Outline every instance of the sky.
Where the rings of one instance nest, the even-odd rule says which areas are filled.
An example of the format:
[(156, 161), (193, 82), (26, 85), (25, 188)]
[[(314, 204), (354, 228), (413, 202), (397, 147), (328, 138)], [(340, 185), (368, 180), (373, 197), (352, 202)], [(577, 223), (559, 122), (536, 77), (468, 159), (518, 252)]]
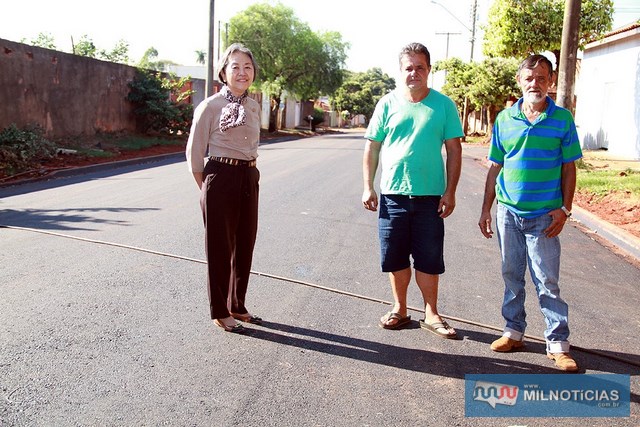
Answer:
[[(197, 65), (195, 51), (207, 50), (210, 0), (112, 0), (100, 2), (88, 2), (84, 0), (1, 0), (2, 23), (0, 27), (0, 38), (20, 42), (23, 38), (28, 42), (42, 33), (52, 35), (59, 51), (71, 52), (72, 39), (76, 42), (86, 34), (99, 49), (111, 50), (120, 39), (129, 43), (129, 56), (133, 62), (138, 62), (148, 48), (153, 47), (158, 51), (159, 59), (170, 60), (181, 65)], [(292, 8), (300, 21), (306, 22), (313, 31), (338, 31), (351, 46), (347, 53), (346, 68), (352, 71), (364, 71), (377, 66), (391, 76), (398, 77), (398, 51), (409, 42), (422, 42), (431, 52), (432, 62), (454, 56), (469, 61), (471, 49), (471, 6), (475, 0), (395, 0), (388, 2), (365, 0), (279, 0), (283, 4)], [(215, 5), (214, 20), (223, 24), (253, 3), (265, 2), (275, 4), (274, 0), (216, 0)], [(636, 0), (615, 0), (617, 13), (614, 17), (614, 29), (640, 18), (640, 7)], [(492, 0), (478, 0), (474, 61), (482, 59), (482, 29)], [(215, 34), (217, 45), (217, 28)]]

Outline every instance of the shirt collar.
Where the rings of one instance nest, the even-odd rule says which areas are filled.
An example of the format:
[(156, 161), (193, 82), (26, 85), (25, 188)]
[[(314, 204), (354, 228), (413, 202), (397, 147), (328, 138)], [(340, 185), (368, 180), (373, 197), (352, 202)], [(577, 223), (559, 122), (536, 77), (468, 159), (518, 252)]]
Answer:
[[(540, 114), (540, 115), (536, 121), (539, 121), (551, 116), (557, 107), (553, 99), (548, 96), (546, 96), (547, 107), (544, 112)], [(526, 116), (524, 114), (521, 110), (523, 100), (522, 96), (510, 109), (510, 115), (515, 118), (526, 120)]]

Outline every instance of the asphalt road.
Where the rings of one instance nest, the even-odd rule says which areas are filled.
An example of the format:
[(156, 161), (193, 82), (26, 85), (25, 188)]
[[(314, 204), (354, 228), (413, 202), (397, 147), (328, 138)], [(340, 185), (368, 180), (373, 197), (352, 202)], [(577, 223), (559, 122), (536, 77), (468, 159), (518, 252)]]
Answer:
[[(527, 302), (530, 338), (525, 351), (509, 354), (494, 354), (488, 347), (503, 326), (500, 311), (502, 292), (497, 241), (484, 239), (477, 228), (485, 171), (474, 148), (465, 148), (457, 210), (446, 221), (446, 273), (442, 276), (439, 308), (457, 330), (460, 340), (444, 340), (414, 325), (402, 331), (385, 331), (376, 325), (391, 298), (387, 277), (379, 271), (376, 215), (361, 208), (363, 135), (350, 133), (261, 145), (258, 165), (261, 172), (260, 224), (248, 299), (250, 309), (266, 320), (245, 336), (223, 333), (208, 317), (202, 225), (196, 185), (183, 162), (177, 160), (123, 168), (0, 189), (0, 297), (0, 425), (82, 426), (151, 425), (244, 426), (583, 426), (640, 425), (639, 269), (572, 225), (563, 232), (562, 292), (570, 306), (573, 352), (584, 372), (631, 374), (631, 418), (465, 418), (464, 375), (482, 373), (558, 373), (544, 355), (544, 345), (536, 341), (545, 327), (532, 291)], [(409, 304), (419, 310), (421, 302), (416, 286), (410, 287)], [(421, 313), (410, 312), (416, 321)]]

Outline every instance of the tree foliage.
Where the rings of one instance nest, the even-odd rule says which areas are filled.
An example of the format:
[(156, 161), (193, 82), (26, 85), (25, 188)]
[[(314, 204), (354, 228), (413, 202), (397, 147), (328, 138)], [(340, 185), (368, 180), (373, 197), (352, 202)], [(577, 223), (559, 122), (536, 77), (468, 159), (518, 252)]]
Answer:
[(395, 88), (395, 80), (384, 72), (379, 68), (373, 68), (365, 72), (358, 73), (346, 71), (343, 84), (337, 89), (331, 99), (331, 104), (334, 109), (351, 118), (361, 114), (365, 116), (367, 124), (372, 115), (376, 104), (380, 98)]
[[(484, 55), (491, 57), (510, 57), (523, 58), (531, 54), (546, 51), (552, 51), (558, 61), (561, 43), (565, 0), (495, 0), (489, 11), (488, 25), (484, 28), (485, 33), (483, 47)], [(613, 20), (613, 0), (582, 0), (579, 35), (579, 45), (582, 49), (585, 44), (595, 39), (611, 29)]]
[(522, 95), (515, 78), (518, 66), (518, 60), (511, 58), (488, 58), (479, 63), (465, 63), (455, 57), (444, 61), (439, 61), (435, 66), (435, 71), (447, 70), (445, 82), (442, 91), (454, 100), (461, 112), (465, 97), (469, 100), (469, 111), (480, 110), (484, 107), (487, 112), (487, 118), (490, 130), (493, 125), (497, 113), (505, 107), (506, 102)]
[(165, 71), (170, 65), (177, 65), (175, 62), (167, 60), (162, 60), (158, 59), (158, 51), (153, 47), (148, 48), (141, 59), (138, 63), (136, 67), (143, 68), (148, 70)]
[(224, 37), (230, 43), (240, 42), (252, 50), (260, 69), (255, 86), (266, 92), (271, 98), (271, 110), (269, 130), (275, 131), (276, 116), (282, 94), (285, 90), (303, 99), (315, 98), (321, 95), (331, 95), (342, 83), (342, 72), (346, 58), (347, 43), (342, 41), (341, 34), (334, 32), (314, 33), (307, 24), (300, 21), (291, 8), (278, 4), (274, 6), (264, 3), (252, 5), (230, 19), (228, 37)]
[(38, 36), (30, 41), (27, 41), (26, 38), (21, 39), (21, 43), (30, 44), (30, 45), (54, 50), (56, 49), (55, 40), (53, 36), (49, 33), (39, 33)]
[(126, 64), (130, 63), (128, 54), (129, 50), (129, 44), (124, 40), (119, 40), (113, 48), (108, 51), (104, 49), (98, 49), (91, 39), (87, 35), (83, 35), (78, 42), (73, 45), (73, 53), (76, 55), (99, 59), (111, 62)]
[(126, 64), (130, 63), (128, 54), (129, 48), (129, 43), (124, 40), (119, 40), (116, 44), (110, 51), (104, 50), (100, 50), (98, 54), (99, 58), (111, 62)]
[(94, 58), (96, 57), (97, 49), (95, 45), (91, 39), (87, 35), (83, 35), (77, 43), (73, 47), (73, 53), (76, 55)]
[(469, 88), (473, 82), (474, 75), (474, 68), (472, 64), (464, 62), (460, 59), (455, 57), (445, 60), (436, 62), (433, 68), (434, 72), (444, 71), (446, 73), (445, 82), (442, 88), (442, 92), (451, 98), (456, 104), (461, 114), (465, 99), (468, 95)]
[(182, 89), (190, 77), (179, 78), (171, 74), (167, 77), (158, 72), (140, 69), (133, 81), (129, 83), (130, 90), (127, 99), (133, 103), (136, 107), (134, 111), (141, 119), (141, 127), (144, 132), (155, 132), (173, 134), (180, 132), (184, 133), (189, 131), (193, 115), (193, 104), (181, 102), (194, 91), (186, 91)]
[(41, 161), (54, 157), (56, 153), (56, 145), (44, 138), (44, 130), (38, 126), (30, 125), (19, 129), (15, 123), (0, 131), (0, 170), (3, 174), (10, 175), (32, 169), (37, 168)]
[(508, 100), (520, 97), (521, 91), (517, 84), (516, 77), (519, 62), (511, 58), (488, 58), (479, 63), (474, 63), (472, 69), (471, 84), (468, 88), (468, 94), (470, 102), (476, 110), (485, 106), (498, 112), (504, 108)]
[(204, 65), (206, 64), (207, 52), (203, 50), (197, 50), (195, 51), (196, 57), (196, 62), (199, 64)]

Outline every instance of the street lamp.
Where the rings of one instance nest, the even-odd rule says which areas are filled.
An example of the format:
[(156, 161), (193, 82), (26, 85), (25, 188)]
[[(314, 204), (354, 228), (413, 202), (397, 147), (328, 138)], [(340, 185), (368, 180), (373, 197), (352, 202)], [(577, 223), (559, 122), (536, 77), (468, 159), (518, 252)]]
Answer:
[(472, 27), (470, 28), (454, 14), (442, 4), (435, 0), (431, 0), (431, 3), (435, 4), (441, 7), (450, 15), (455, 19), (466, 29), (471, 32), (471, 36), (470, 43), (471, 43), (470, 62), (473, 62), (473, 57), (475, 40), (476, 20), (477, 0), (474, 0), (473, 8), (472, 10), (473, 16), (472, 23)]

